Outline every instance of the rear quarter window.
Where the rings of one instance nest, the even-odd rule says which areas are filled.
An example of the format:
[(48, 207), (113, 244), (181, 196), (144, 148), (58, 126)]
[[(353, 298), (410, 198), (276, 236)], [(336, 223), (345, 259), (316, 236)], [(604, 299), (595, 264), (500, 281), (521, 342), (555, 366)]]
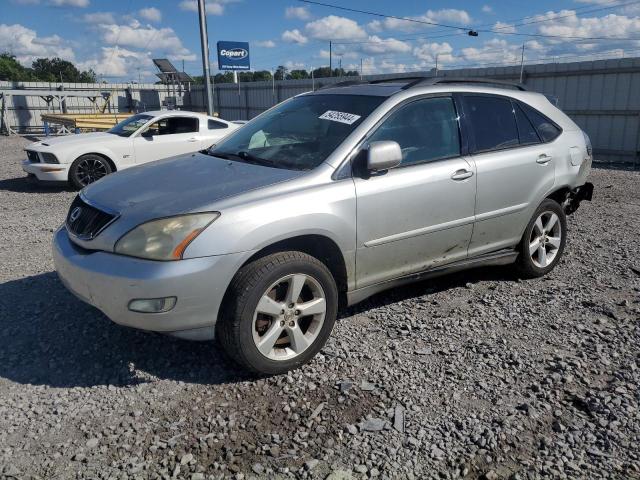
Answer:
[(540, 137), (545, 142), (550, 142), (556, 139), (561, 134), (561, 129), (545, 116), (533, 108), (526, 104), (522, 104), (522, 107)]
[(217, 121), (209, 119), (208, 122), (208, 129), (211, 130), (224, 129), (228, 128), (228, 125), (222, 122)]

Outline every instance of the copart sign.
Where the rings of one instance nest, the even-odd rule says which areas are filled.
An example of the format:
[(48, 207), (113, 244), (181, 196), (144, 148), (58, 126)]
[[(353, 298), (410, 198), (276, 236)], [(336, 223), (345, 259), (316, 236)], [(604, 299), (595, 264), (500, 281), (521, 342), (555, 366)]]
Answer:
[(249, 42), (217, 41), (218, 65), (219, 70), (250, 70)]

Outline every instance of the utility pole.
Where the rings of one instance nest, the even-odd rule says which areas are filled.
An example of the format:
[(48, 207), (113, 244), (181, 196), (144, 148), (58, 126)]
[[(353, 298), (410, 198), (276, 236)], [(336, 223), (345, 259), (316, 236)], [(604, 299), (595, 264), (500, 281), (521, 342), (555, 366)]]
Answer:
[(315, 91), (315, 86), (314, 71), (313, 67), (311, 67), (311, 71), (312, 87), (312, 91)]
[(330, 70), (329, 75), (331, 78), (332, 74), (332, 41), (329, 41), (329, 68)]
[(360, 62), (360, 80), (362, 80), (363, 76), (363, 60), (361, 57)]
[(211, 89), (210, 67), (209, 62), (209, 49), (206, 19), (205, 4), (205, 0), (198, 0), (198, 6), (199, 20), (201, 43), (204, 83), (206, 91), (206, 110), (208, 115), (213, 115), (213, 101)]
[(523, 43), (522, 47), (521, 60), (520, 78), (520, 82), (522, 85), (523, 81), (524, 63), (524, 58), (525, 44)]
[(438, 58), (439, 54), (436, 54), (435, 57), (435, 77), (439, 76), (438, 75)]
[(275, 70), (273, 70), (272, 73), (272, 96), (275, 102)]

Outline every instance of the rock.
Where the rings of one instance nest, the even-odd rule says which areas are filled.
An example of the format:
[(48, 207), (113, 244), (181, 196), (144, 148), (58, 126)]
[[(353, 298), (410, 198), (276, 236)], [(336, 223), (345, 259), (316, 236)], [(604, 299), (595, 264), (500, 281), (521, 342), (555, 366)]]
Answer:
[(258, 463), (257, 463), (252, 466), (252, 470), (255, 474), (260, 475), (264, 473), (265, 471), (265, 470), (262, 464)]
[(89, 439), (86, 443), (86, 447), (89, 449), (92, 449), (98, 446), (99, 442), (99, 439), (97, 438), (91, 438), (93, 439)]
[(304, 465), (306, 470), (309, 471), (313, 470), (319, 463), (319, 460), (315, 459), (311, 459), (311, 460), (306, 461)]
[(396, 405), (394, 411), (394, 420), (393, 425), (395, 430), (401, 433), (404, 433), (404, 408), (400, 405)]
[[(326, 480), (352, 480), (353, 478), (352, 473), (349, 471), (340, 469), (336, 469), (331, 472), (325, 479)], [(366, 466), (365, 468), (365, 474), (366, 472)]]
[(386, 424), (385, 420), (377, 418), (371, 418), (366, 420), (360, 424), (360, 428), (364, 431), (375, 432), (383, 430)]
[(365, 391), (371, 391), (375, 390), (376, 387), (375, 384), (369, 382), (364, 380), (363, 379), (359, 385), (360, 390)]
[(194, 458), (193, 454), (189, 453), (187, 453), (182, 456), (180, 460), (180, 465), (186, 465), (190, 463), (194, 460)]

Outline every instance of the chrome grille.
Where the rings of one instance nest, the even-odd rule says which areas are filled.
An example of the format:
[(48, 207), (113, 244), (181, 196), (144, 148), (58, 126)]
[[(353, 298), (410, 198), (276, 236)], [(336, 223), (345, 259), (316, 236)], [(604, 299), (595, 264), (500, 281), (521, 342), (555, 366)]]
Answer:
[(115, 219), (116, 215), (105, 212), (88, 204), (78, 195), (74, 200), (69, 210), (66, 220), (66, 228), (70, 233), (83, 240), (90, 240), (95, 237)]
[(37, 152), (28, 150), (26, 150), (27, 156), (30, 163), (40, 163), (40, 160)]

